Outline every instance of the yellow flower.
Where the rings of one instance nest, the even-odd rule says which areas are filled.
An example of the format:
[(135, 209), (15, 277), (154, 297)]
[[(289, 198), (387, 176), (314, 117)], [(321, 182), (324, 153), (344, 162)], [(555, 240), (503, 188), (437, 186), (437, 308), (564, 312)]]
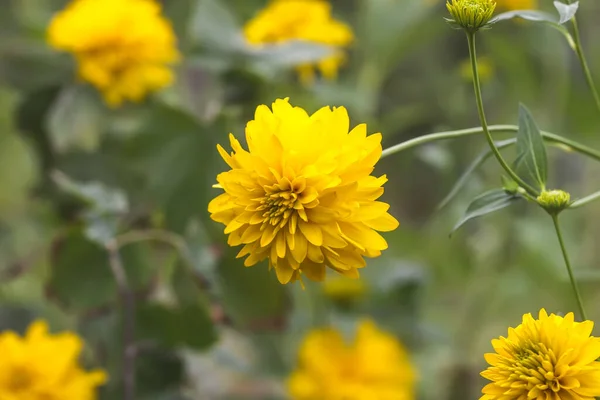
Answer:
[(155, 0), (74, 0), (53, 18), (48, 29), (48, 42), (54, 48), (72, 53), (77, 60), (79, 77), (95, 86), (102, 93), (107, 104), (114, 107), (120, 105), (124, 100), (141, 101), (148, 93), (165, 87), (171, 84), (174, 78), (170, 65), (178, 60), (179, 56), (176, 46), (176, 37), (169, 22), (162, 17), (160, 6)]
[(294, 400), (366, 400), (374, 399), (389, 400), (414, 400), (415, 372), (401, 343), (392, 334), (379, 330), (372, 321), (362, 321), (359, 326), (353, 343), (347, 345), (338, 331), (331, 329), (315, 330), (307, 335), (299, 352), (298, 368), (291, 374), (287, 384), (289, 393)]
[(292, 107), (287, 100), (278, 99), (274, 102), (271, 110), (263, 104), (256, 109), (255, 118), (246, 125), (246, 136), (249, 152), (230, 133), (230, 140), (233, 151), (230, 155), (219, 145), (218, 150), (231, 169), (217, 176), (218, 186), (225, 192), (211, 201), (208, 208), (212, 219), (227, 226), (223, 232), (229, 235), (228, 244), (232, 246), (244, 245), (237, 257), (248, 256), (243, 264), (250, 266), (268, 258), (270, 268), (274, 267), (279, 281), (284, 284), (299, 279), (302, 272), (311, 280), (323, 281), (328, 267), (349, 277), (358, 278), (358, 269), (366, 265), (364, 257), (378, 257), (388, 244), (376, 231), (389, 231), (398, 227), (398, 221), (386, 212), (390, 205), (375, 200), (383, 194), (382, 186), (387, 180), (386, 176), (376, 177), (370, 175), (382, 152), (380, 133), (367, 136), (366, 124), (358, 125), (349, 132), (349, 118), (345, 108), (322, 108), (310, 116), (300, 107)]
[(505, 11), (520, 10), (530, 10), (538, 8), (538, 0), (497, 0), (498, 8)]
[(87, 372), (82, 369), (78, 361), (83, 345), (81, 339), (72, 333), (49, 334), (47, 324), (42, 321), (36, 321), (30, 325), (24, 338), (10, 331), (0, 334), (0, 399), (5, 400), (92, 400), (96, 399), (96, 388), (104, 383), (107, 378), (105, 372), (98, 370)]
[(543, 308), (539, 313), (539, 320), (534, 320), (531, 314), (524, 314), (522, 324), (508, 331), (508, 338), (501, 337), (492, 341), (495, 353), (486, 354), (485, 359), (491, 366), (480, 375), (493, 382), (483, 388), (483, 395), (480, 400), (591, 400), (600, 395), (600, 362), (595, 361), (600, 357), (600, 338), (590, 337), (594, 325), (592, 321), (575, 322), (573, 313), (567, 314), (564, 318), (553, 314), (548, 315)]
[[(251, 20), (246, 25), (244, 31), (245, 36), (249, 43), (256, 45), (267, 44), (275, 44), (293, 40), (303, 40), (336, 47), (346, 47), (353, 41), (353, 34), (351, 28), (347, 25), (334, 19), (331, 14), (331, 6), (327, 0), (272, 0), (266, 8), (262, 10)], [(324, 77), (331, 79), (335, 78), (340, 65), (345, 61), (345, 54), (341, 51), (337, 51), (332, 55), (326, 57), (318, 62), (316, 66)], [(298, 69), (302, 82), (309, 83), (314, 80), (315, 65), (300, 65)]]
[(323, 291), (328, 298), (339, 301), (345, 301), (355, 299), (364, 295), (367, 289), (364, 280), (351, 279), (341, 276), (327, 280), (323, 285)]

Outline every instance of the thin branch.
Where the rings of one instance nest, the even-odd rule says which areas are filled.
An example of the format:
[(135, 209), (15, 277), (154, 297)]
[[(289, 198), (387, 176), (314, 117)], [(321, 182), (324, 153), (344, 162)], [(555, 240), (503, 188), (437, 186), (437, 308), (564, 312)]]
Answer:
[(128, 280), (119, 251), (119, 245), (114, 239), (105, 245), (109, 258), (109, 264), (117, 286), (123, 309), (123, 363), (122, 367), (123, 375), (124, 395), (123, 400), (134, 400), (136, 387), (135, 382), (135, 366), (137, 353), (135, 343), (135, 314), (136, 304), (135, 295), (129, 285)]

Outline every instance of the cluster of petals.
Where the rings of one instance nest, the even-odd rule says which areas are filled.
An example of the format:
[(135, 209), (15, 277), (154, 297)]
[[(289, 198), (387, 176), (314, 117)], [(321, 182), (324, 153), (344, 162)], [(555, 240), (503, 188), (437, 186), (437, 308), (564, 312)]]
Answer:
[(97, 387), (105, 383), (107, 378), (105, 373), (99, 370), (87, 372), (79, 366), (79, 359), (83, 346), (81, 339), (75, 334), (68, 332), (56, 334), (50, 334), (46, 323), (42, 321), (35, 321), (28, 329), (24, 338), (11, 331), (3, 332), (0, 337), (0, 398), (4, 400), (95, 400), (97, 396)]
[(149, 93), (163, 88), (171, 84), (174, 79), (174, 74), (170, 66), (179, 60), (179, 53), (176, 47), (176, 37), (171, 25), (162, 15), (160, 4), (155, 0), (73, 0), (66, 8), (55, 15), (48, 28), (48, 42), (54, 49), (72, 53), (77, 61), (79, 78), (97, 88), (102, 93), (107, 105), (118, 106), (125, 100), (140, 101)]
[[(268, 5), (246, 24), (244, 31), (245, 36), (249, 43), (256, 45), (271, 44), (277, 44), (293, 40), (309, 41), (338, 48), (347, 47), (353, 40), (353, 32), (349, 26), (333, 18), (331, 10), (331, 4), (325, 0), (272, 0)], [(326, 56), (314, 64), (305, 64), (297, 67), (303, 82), (310, 83), (314, 78), (316, 67), (325, 78), (335, 78), (340, 65), (345, 61), (345, 54), (339, 50), (330, 55)]]
[(366, 265), (364, 257), (378, 257), (387, 246), (387, 241), (376, 231), (390, 231), (398, 227), (398, 221), (388, 213), (389, 205), (376, 200), (384, 193), (383, 185), (387, 180), (385, 176), (376, 177), (371, 174), (382, 153), (380, 133), (368, 135), (366, 125), (362, 124), (349, 131), (349, 118), (346, 109), (325, 107), (310, 115), (301, 108), (290, 105), (287, 99), (274, 101), (271, 109), (263, 105), (256, 109), (255, 118), (246, 125), (247, 151), (232, 134), (230, 140), (233, 151), (229, 153), (219, 146), (219, 153), (231, 169), (217, 175), (218, 187), (224, 192), (210, 202), (209, 209), (212, 219), (225, 225), (229, 246), (243, 246), (237, 257), (246, 257), (245, 266), (251, 266), (267, 258), (282, 284), (300, 279), (302, 274), (310, 279), (320, 281), (325, 278), (327, 267), (348, 277), (357, 278), (359, 269)]
[(399, 341), (392, 335), (379, 329), (371, 320), (360, 321), (353, 343), (346, 343), (340, 332), (333, 329), (323, 329), (312, 331), (306, 336), (300, 349), (297, 369), (291, 375), (288, 381), (288, 391), (293, 400), (359, 400), (372, 399), (415, 400), (414, 390), (416, 375), (405, 349)]
[(484, 387), (482, 400), (593, 400), (600, 395), (600, 362), (596, 361), (600, 356), (600, 338), (592, 337), (593, 321), (575, 322), (573, 312), (563, 317), (548, 313), (542, 308), (538, 319), (534, 319), (531, 314), (525, 314), (521, 325), (508, 330), (508, 337), (501, 337), (492, 341), (495, 353), (486, 354), (485, 359), (491, 365), (481, 375), (492, 382)]

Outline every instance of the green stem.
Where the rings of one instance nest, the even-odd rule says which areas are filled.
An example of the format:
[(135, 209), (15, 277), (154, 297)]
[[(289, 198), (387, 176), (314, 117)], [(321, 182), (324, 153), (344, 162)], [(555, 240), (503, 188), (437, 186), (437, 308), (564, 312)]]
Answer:
[[(484, 130), (480, 127), (434, 133), (417, 137), (395, 145), (383, 150), (381, 158), (384, 158), (411, 148), (440, 140), (445, 140), (477, 135), (484, 133)], [(546, 141), (560, 144), (568, 147), (595, 160), (600, 161), (600, 152), (582, 144), (552, 133), (546, 132), (541, 132), (543, 137)], [(489, 132), (506, 133), (518, 131), (518, 126), (512, 125), (491, 125), (487, 127)]]
[[(571, 20), (573, 27), (573, 34), (575, 45), (575, 51), (577, 55), (583, 70), (585, 78), (594, 98), (595, 103), (598, 110), (600, 111), (600, 97), (597, 90), (588, 65), (587, 60), (583, 51), (583, 48), (580, 37), (580, 33), (577, 20), (574, 15)], [(567, 4), (571, 4), (571, 0), (567, 0)]]
[(530, 194), (536, 197), (539, 195), (539, 192), (520, 178), (510, 167), (506, 162), (497, 148), (489, 130), (488, 129), (484, 110), (479, 76), (478, 72), (475, 39), (475, 33), (467, 32), (468, 45), (473, 76), (474, 89), (476, 98), (477, 107), (482, 128), (489, 145), (497, 160), (501, 166), (512, 179), (522, 187)]
[(570, 204), (568, 209), (578, 208), (581, 207), (598, 199), (600, 199), (600, 191), (599, 191), (585, 197), (577, 200)]
[(574, 293), (577, 300), (578, 305), (582, 320), (587, 320), (587, 317), (579, 289), (573, 273), (567, 250), (563, 238), (559, 222), (558, 215), (554, 214), (553, 213), (552, 217), (556, 233), (561, 249), (564, 260), (570, 280), (572, 287)]

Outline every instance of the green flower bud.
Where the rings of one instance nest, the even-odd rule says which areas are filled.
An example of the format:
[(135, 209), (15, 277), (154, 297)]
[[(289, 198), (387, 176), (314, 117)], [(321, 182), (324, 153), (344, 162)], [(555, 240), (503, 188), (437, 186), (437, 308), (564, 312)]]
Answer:
[(452, 19), (445, 19), (452, 25), (464, 29), (470, 33), (474, 33), (480, 29), (485, 28), (489, 28), (490, 22), (496, 6), (495, 0), (448, 0), (446, 6), (451, 15)]
[(560, 190), (552, 190), (548, 191), (544, 191), (538, 196), (537, 200), (539, 205), (545, 209), (548, 213), (553, 214), (557, 214), (566, 208), (570, 205), (570, 194), (564, 191)]

